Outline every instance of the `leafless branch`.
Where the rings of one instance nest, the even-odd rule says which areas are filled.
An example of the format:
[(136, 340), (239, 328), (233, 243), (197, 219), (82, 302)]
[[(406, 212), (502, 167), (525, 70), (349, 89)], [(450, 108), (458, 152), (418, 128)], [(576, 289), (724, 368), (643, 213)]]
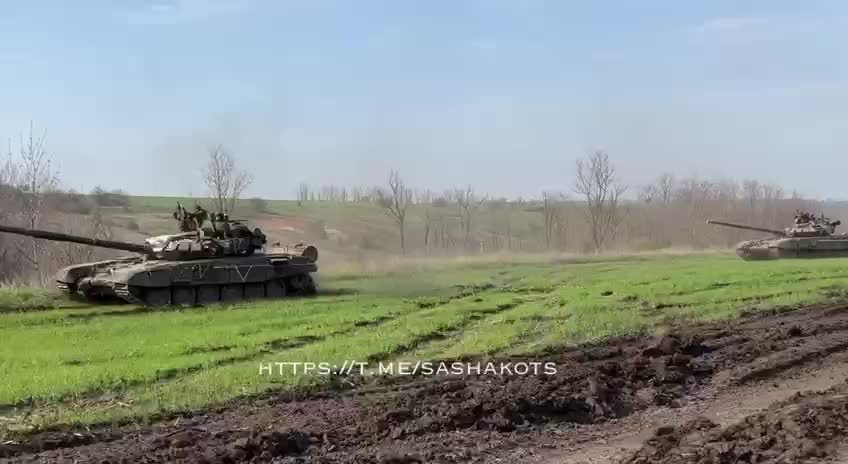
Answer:
[(596, 252), (600, 252), (610, 239), (614, 239), (618, 227), (623, 219), (622, 213), (619, 209), (620, 198), (626, 189), (618, 183), (614, 168), (610, 163), (608, 155), (604, 152), (598, 151), (590, 156), (588, 160), (577, 160), (576, 165), (577, 170), (575, 186), (575, 191), (584, 197), (586, 201), (593, 245)]
[(389, 175), (388, 182), (389, 191), (387, 192), (381, 189), (377, 191), (379, 203), (387, 214), (395, 220), (399, 227), (402, 253), (406, 251), (405, 244), (405, 225), (407, 209), (412, 200), (412, 190), (406, 187), (406, 184), (397, 171), (392, 170)]
[(245, 170), (238, 168), (236, 160), (233, 154), (221, 145), (217, 145), (208, 149), (208, 160), (207, 165), (203, 172), (205, 182), (213, 198), (217, 211), (232, 213), (235, 209), (238, 200), (246, 189), (252, 184), (253, 176)]

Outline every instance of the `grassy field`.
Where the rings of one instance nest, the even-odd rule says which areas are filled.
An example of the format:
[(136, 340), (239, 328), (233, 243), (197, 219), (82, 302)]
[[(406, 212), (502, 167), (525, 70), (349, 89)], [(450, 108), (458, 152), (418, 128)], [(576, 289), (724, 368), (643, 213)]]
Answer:
[[(380, 208), (372, 204), (348, 202), (318, 201), (299, 202), (292, 200), (264, 200), (263, 211), (257, 211), (252, 200), (238, 200), (235, 216), (253, 221), (260, 214), (312, 223), (320, 222), (328, 229), (340, 230), (348, 238), (346, 246), (359, 245), (363, 236), (368, 236), (380, 244), (379, 248), (399, 251), (396, 223)], [(190, 210), (197, 201), (210, 208), (214, 207), (209, 199), (165, 197), (134, 196), (129, 198), (129, 206), (123, 215), (140, 223), (152, 232), (165, 234), (174, 227), (170, 214), (174, 211), (177, 200)], [(493, 233), (503, 234), (503, 223), (509, 222), (513, 239), (540, 240), (543, 226), (543, 214), (518, 208), (511, 208), (488, 211), (477, 218), (476, 225), (482, 237), (488, 237)], [(414, 248), (419, 246), (423, 240), (421, 230), (426, 209), (432, 217), (457, 215), (456, 205), (442, 207), (411, 205), (408, 211), (407, 224), (408, 244)], [(309, 240), (317, 240), (315, 236), (304, 236)]]
[(466, 355), (493, 355), (532, 352), (548, 346), (594, 340), (612, 335), (656, 330), (671, 320), (731, 318), (741, 310), (841, 298), (848, 279), (846, 260), (744, 262), (731, 255), (656, 256), (559, 262), (499, 264), (480, 262), (388, 274), (322, 274), (320, 284), (325, 293), (319, 297), (184, 309), (147, 310), (131, 306), (73, 306), (42, 291), (4, 289), (0, 294), (0, 412), (0, 427), (17, 428), (72, 422), (86, 423), (147, 416), (158, 412), (190, 409), (272, 388), (326, 381), (331, 377), (293, 375), (259, 375), (260, 362), (326, 362), (428, 359), (450, 359)]

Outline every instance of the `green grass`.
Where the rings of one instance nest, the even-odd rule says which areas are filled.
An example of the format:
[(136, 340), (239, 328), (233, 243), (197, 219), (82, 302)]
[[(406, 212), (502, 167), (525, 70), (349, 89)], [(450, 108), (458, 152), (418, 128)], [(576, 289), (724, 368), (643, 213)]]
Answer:
[(49, 292), (21, 289), (0, 291), (0, 406), (0, 415), (14, 416), (14, 426), (112, 420), (194, 408), (269, 389), (327, 381), (328, 377), (293, 375), (259, 375), (260, 362), (325, 362), (436, 359), (531, 352), (553, 345), (584, 342), (621, 334), (650, 331), (671, 320), (732, 318), (743, 308), (813, 302), (841, 296), (848, 281), (846, 260), (744, 262), (730, 255), (701, 256), (658, 256), (635, 259), (588, 260), (581, 263), (509, 264), (474, 263), (402, 273), (322, 276), (321, 284), (324, 289), (347, 289), (318, 297), (199, 308), (150, 311), (130, 306), (69, 306)]
[(11, 286), (9, 287), (0, 287), (0, 313), (25, 311), (28, 312), (42, 310), (77, 307), (82, 307), (82, 305), (65, 299), (58, 292), (42, 289), (18, 287)]

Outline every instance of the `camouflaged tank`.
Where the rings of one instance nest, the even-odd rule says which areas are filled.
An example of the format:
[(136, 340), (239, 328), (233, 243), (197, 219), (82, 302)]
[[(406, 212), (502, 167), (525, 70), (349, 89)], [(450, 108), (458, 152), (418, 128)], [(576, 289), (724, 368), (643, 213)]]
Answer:
[(211, 215), (198, 206), (193, 214), (178, 204), (174, 217), (180, 223), (180, 233), (147, 238), (143, 244), (94, 239), (53, 232), (5, 226), (0, 225), (0, 232), (4, 232), (55, 241), (70, 242), (137, 253), (136, 256), (72, 265), (59, 271), (56, 278), (58, 288), (72, 296), (91, 301), (117, 298), (135, 304), (150, 306), (178, 305), (188, 306), (262, 298), (280, 298), (293, 294), (312, 294), (317, 291), (311, 273), (317, 272), (318, 251), (314, 246), (301, 244), (266, 252), (267, 238), (258, 228), (251, 230), (241, 221), (231, 220), (223, 214)]
[(833, 221), (823, 216), (818, 218), (805, 212), (798, 212), (795, 217), (795, 223), (793, 227), (778, 230), (710, 220), (706, 223), (741, 229), (756, 231), (773, 234), (774, 238), (768, 238), (744, 241), (737, 245), (735, 251), (738, 256), (746, 260), (767, 260), (793, 258), (823, 258), (848, 257), (848, 234), (835, 234), (835, 228), (840, 225), (841, 221)]

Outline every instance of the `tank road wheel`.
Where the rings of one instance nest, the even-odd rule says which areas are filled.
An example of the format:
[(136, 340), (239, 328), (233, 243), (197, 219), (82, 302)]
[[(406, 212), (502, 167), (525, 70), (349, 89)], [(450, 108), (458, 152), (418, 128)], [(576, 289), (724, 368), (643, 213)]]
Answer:
[(196, 303), (195, 287), (175, 287), (173, 290), (172, 304), (180, 306), (194, 306)]
[(265, 297), (265, 285), (262, 283), (249, 283), (244, 286), (244, 298), (249, 300), (256, 299), (260, 299)]
[(286, 286), (284, 280), (273, 280), (266, 283), (266, 294), (267, 298), (282, 298), (286, 296)]
[(87, 289), (82, 290), (77, 288), (76, 284), (70, 284), (66, 289), (62, 289), (62, 292), (66, 294), (71, 300), (81, 302), (86, 302), (90, 301), (90, 295)]
[(197, 304), (209, 304), (216, 303), (220, 301), (220, 287), (216, 285), (205, 285), (197, 287)]
[(307, 295), (313, 295), (317, 293), (317, 290), (315, 282), (311, 275), (303, 275), (303, 293)]
[(170, 305), (171, 299), (171, 288), (147, 288), (144, 293), (143, 301), (146, 306), (157, 307)]
[(308, 295), (314, 295), (316, 292), (316, 287), (313, 278), (308, 274), (300, 274), (302, 275), (297, 275), (290, 278), (287, 283), (287, 287), (299, 294)]
[(231, 285), (226, 285), (221, 288), (221, 301), (228, 302), (233, 302), (238, 301), (243, 299), (244, 294), (243, 290), (243, 286), (239, 284), (235, 284)]

